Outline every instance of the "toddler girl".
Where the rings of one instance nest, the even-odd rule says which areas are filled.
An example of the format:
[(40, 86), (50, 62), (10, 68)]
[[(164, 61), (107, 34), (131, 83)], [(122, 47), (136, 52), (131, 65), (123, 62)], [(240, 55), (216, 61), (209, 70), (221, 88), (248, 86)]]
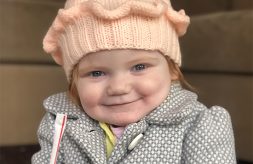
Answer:
[(44, 106), (47, 112), (41, 122), (38, 133), (41, 150), (33, 156), (32, 163), (44, 164), (51, 163), (62, 163), (71, 164), (94, 163), (102, 164), (109, 163), (164, 163), (231, 164), (236, 163), (235, 157), (233, 133), (229, 114), (223, 108), (215, 106), (210, 109), (198, 102), (196, 93), (184, 89), (188, 86), (179, 68), (181, 64), (181, 56), (178, 37), (183, 35), (186, 31), (189, 21), (183, 10), (177, 12), (172, 8), (169, 0), (67, 0), (64, 9), (60, 9), (44, 40), (44, 50), (51, 54), (55, 61), (63, 67), (69, 84), (69, 92), (56, 94), (44, 100)]

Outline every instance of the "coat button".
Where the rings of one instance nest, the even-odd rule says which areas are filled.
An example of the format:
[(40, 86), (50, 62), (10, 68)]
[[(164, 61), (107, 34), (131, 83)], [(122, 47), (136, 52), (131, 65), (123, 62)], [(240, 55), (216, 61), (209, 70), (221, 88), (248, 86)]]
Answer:
[(136, 136), (129, 145), (128, 148), (128, 150), (130, 150), (134, 149), (135, 145), (136, 146), (143, 136), (143, 134), (140, 134)]

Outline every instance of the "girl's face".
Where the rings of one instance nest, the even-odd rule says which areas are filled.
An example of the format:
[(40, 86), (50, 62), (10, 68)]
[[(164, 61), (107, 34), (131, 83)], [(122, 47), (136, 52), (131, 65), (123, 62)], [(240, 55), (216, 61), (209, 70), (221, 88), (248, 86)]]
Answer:
[(80, 61), (78, 68), (78, 77), (76, 85), (80, 100), (85, 112), (92, 118), (99, 121), (114, 125), (123, 126), (136, 122), (147, 115), (164, 101), (168, 94), (171, 83), (171, 80), (176, 79), (170, 72), (166, 59), (163, 55), (156, 51), (134, 50), (106, 50), (89, 54)]

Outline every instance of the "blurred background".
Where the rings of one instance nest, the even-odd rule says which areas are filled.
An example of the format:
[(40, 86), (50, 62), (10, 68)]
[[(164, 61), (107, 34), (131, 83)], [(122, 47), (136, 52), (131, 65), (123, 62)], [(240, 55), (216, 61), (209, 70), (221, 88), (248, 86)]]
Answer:
[[(253, 0), (171, 0), (173, 7), (178, 10), (182, 8), (191, 16), (191, 23), (187, 34), (180, 39), (183, 58), (183, 64), (182, 68), (187, 80), (196, 88), (199, 94), (199, 100), (208, 106), (215, 105), (219, 105), (225, 107), (231, 115), (235, 137), (237, 158), (239, 164), (246, 164), (253, 163)], [(54, 63), (49, 55), (45, 54), (42, 49), (42, 40), (50, 25), (56, 15), (58, 9), (64, 5), (65, 0), (0, 0), (0, 164), (28, 164), (33, 153), (39, 150), (36, 133), (40, 121), (44, 113), (42, 102), (49, 95), (66, 90), (67, 84), (64, 74), (61, 68)]]

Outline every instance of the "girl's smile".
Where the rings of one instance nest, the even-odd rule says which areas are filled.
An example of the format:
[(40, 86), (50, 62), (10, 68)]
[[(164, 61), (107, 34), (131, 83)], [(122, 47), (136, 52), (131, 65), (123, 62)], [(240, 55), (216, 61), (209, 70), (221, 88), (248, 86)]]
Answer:
[(103, 105), (110, 107), (124, 105), (126, 105), (134, 103), (141, 99), (142, 98), (137, 98), (139, 99), (131, 100), (124, 101), (118, 100), (120, 101), (114, 101), (110, 102), (110, 101), (104, 103)]

